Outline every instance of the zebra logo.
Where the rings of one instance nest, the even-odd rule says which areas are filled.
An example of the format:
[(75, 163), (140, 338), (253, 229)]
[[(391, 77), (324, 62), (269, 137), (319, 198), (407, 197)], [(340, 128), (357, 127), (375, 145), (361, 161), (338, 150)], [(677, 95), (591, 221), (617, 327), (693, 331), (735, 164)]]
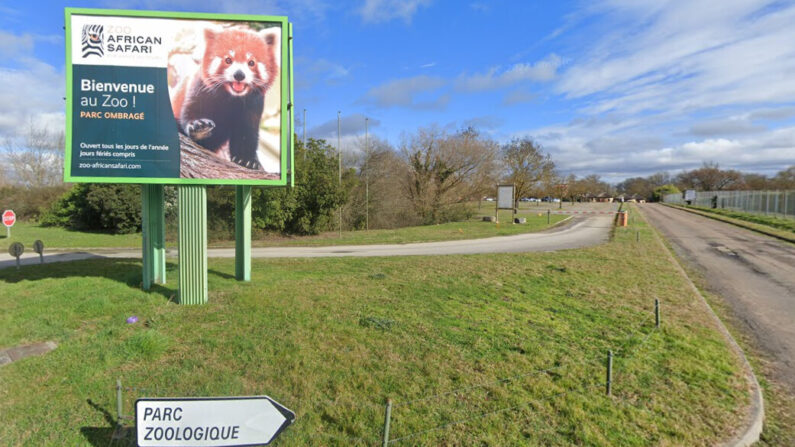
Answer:
[(82, 31), (82, 55), (84, 59), (91, 55), (95, 55), (99, 57), (104, 56), (103, 41), (104, 36), (103, 33), (103, 25), (84, 25)]

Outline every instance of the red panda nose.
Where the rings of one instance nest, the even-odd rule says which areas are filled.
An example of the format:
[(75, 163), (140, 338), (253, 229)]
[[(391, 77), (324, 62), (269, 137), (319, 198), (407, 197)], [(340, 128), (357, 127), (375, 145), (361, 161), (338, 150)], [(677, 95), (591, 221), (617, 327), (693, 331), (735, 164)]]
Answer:
[(236, 81), (240, 82), (244, 80), (245, 79), (245, 75), (241, 70), (237, 70), (234, 74), (233, 76)]

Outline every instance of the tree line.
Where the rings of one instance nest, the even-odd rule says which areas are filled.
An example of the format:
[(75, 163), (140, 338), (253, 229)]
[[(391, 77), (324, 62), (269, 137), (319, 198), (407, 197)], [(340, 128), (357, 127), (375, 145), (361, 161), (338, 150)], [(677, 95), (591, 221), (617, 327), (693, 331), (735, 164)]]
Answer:
[[(495, 196), (497, 183), (515, 184), (516, 207), (521, 198), (557, 197), (574, 201), (589, 200), (594, 197), (623, 195), (651, 200), (667, 193), (688, 189), (710, 190), (733, 189), (795, 189), (795, 165), (771, 177), (721, 169), (716, 163), (705, 163), (702, 167), (673, 176), (665, 172), (627, 179), (616, 185), (610, 185), (595, 174), (582, 177), (560, 174), (549, 154), (532, 138), (517, 138), (501, 144), (470, 127), (450, 132), (433, 126), (404, 136), (396, 147), (378, 138), (355, 141), (353, 150), (345, 152), (343, 169), (338, 172), (337, 150), (323, 139), (295, 140), (295, 188), (252, 188), (252, 225), (256, 231), (303, 235), (335, 230), (341, 222), (344, 230), (389, 228), (464, 220), (477, 210), (471, 204)], [(0, 185), (3, 206), (15, 209), (21, 218), (38, 220), (43, 224), (93, 231), (134, 232), (140, 228), (140, 186), (120, 184), (61, 184), (63, 135), (32, 128), (24, 142), (6, 142), (6, 163), (14, 172), (15, 185)], [(234, 187), (208, 186), (208, 222), (211, 234), (219, 238), (230, 237), (234, 227)], [(173, 228), (176, 214), (176, 187), (166, 187), (166, 215)]]

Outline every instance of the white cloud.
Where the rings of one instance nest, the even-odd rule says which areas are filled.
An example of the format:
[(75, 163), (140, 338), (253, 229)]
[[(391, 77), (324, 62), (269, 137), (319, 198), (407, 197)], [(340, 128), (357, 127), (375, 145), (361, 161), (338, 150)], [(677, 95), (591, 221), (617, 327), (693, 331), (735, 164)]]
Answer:
[(723, 0), (719, 6), (707, 0), (661, 2), (650, 0), (609, 0), (602, 3), (590, 3), (565, 17), (566, 23), (550, 36), (549, 40), (565, 40), (574, 51), (565, 55), (568, 62), (553, 85), (553, 91), (561, 94), (565, 104), (577, 110), (579, 116), (568, 123), (547, 126), (519, 133), (535, 137), (551, 154), (563, 171), (583, 175), (595, 172), (614, 180), (666, 170), (675, 171), (697, 168), (705, 161), (715, 161), (725, 168), (771, 174), (795, 162), (795, 82), (791, 79), (795, 69), (795, 3), (769, 0)]
[(646, 175), (661, 171), (679, 171), (698, 167), (705, 161), (716, 161), (724, 168), (772, 174), (795, 163), (795, 126), (756, 133), (745, 137), (732, 138), (724, 137), (685, 141), (677, 144), (667, 144), (659, 137), (645, 133), (640, 129), (624, 129), (620, 132), (614, 131), (621, 128), (609, 122), (595, 123), (584, 121), (561, 126), (552, 126), (536, 129), (530, 133), (521, 133), (516, 136), (530, 136), (537, 140), (550, 155), (564, 173), (574, 173), (581, 176), (596, 172), (614, 181), (632, 176)]
[(554, 80), (558, 67), (562, 64), (562, 60), (557, 54), (551, 54), (533, 64), (523, 63), (518, 63), (503, 71), (498, 67), (493, 67), (484, 73), (471, 75), (463, 75), (459, 76), (455, 83), (456, 88), (460, 90), (469, 92), (498, 89), (513, 85), (520, 82), (527, 81), (544, 82)]
[(791, 44), (795, 39), (795, 6), (789, 5), (776, 8), (771, 1), (751, 1), (725, 0), (717, 8), (712, 1), (668, 2), (648, 9), (633, 2), (612, 2), (598, 10), (615, 31), (606, 34), (586, 49), (563, 74), (556, 90), (570, 98), (589, 98), (590, 104), (582, 110), (586, 113), (601, 113), (608, 111), (635, 113), (650, 110), (671, 110), (683, 112), (732, 104), (775, 103), (795, 101), (795, 83), (790, 79), (795, 67), (795, 47)]
[[(340, 136), (364, 135), (365, 129), (365, 119), (369, 117), (368, 126), (371, 132), (373, 128), (380, 126), (380, 120), (357, 113), (340, 117)], [(337, 134), (337, 118), (327, 121), (317, 126), (313, 127), (308, 130), (308, 135), (313, 138), (319, 138), (331, 140), (336, 138)]]
[(443, 95), (427, 99), (421, 99), (423, 95), (434, 92), (445, 85), (446, 81), (442, 78), (422, 75), (414, 77), (392, 80), (370, 89), (359, 102), (369, 103), (379, 107), (393, 107), (397, 106), (418, 109), (427, 109), (442, 108), (446, 106), (450, 99), (448, 95)]
[(703, 136), (720, 136), (761, 132), (768, 129), (764, 126), (754, 124), (751, 120), (745, 117), (732, 117), (734, 118), (698, 122), (692, 125), (689, 132), (694, 135)]
[(17, 35), (0, 31), (0, 55), (4, 58), (5, 66), (0, 66), (0, 139), (13, 139), (24, 135), (30, 123), (60, 130), (64, 128), (64, 112), (65, 76), (63, 72), (48, 64), (29, 56), (33, 51), (37, 39), (30, 35)]
[(34, 46), (34, 39), (30, 34), (16, 35), (0, 30), (0, 57), (8, 58), (31, 53)]
[(519, 88), (511, 91), (505, 94), (502, 101), (503, 105), (513, 105), (532, 102), (538, 99), (539, 95), (528, 90)]
[(400, 19), (407, 23), (410, 23), (414, 15), (420, 7), (428, 6), (432, 0), (365, 0), (358, 12), (364, 23), (378, 23), (387, 22), (396, 19)]

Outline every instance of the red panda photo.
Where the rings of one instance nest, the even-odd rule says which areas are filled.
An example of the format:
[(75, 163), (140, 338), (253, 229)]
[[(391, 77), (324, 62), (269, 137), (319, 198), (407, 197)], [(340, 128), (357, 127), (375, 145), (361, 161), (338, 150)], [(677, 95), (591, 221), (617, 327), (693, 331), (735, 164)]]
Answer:
[(180, 82), (172, 98), (172, 107), (179, 131), (206, 149), (245, 168), (257, 170), (262, 170), (257, 154), (259, 143), (259, 129), (262, 118), (266, 95), (279, 72), (276, 54), (279, 50), (278, 28), (267, 28), (259, 32), (236, 27), (226, 29), (206, 28), (203, 33), (204, 41), (204, 53), (199, 66), (195, 73)]

